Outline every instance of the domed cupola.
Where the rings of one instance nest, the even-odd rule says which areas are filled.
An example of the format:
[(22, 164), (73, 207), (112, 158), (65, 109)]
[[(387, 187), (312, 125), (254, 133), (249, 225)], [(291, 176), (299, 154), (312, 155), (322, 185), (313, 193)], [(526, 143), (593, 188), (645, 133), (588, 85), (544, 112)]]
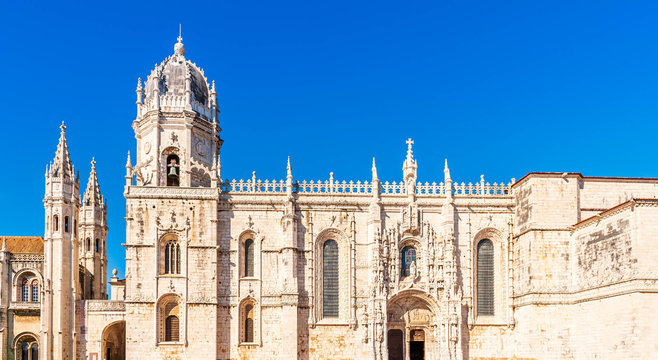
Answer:
[[(212, 113), (211, 109), (216, 107), (216, 94), (214, 88), (210, 87), (202, 69), (185, 57), (185, 48), (180, 35), (174, 47), (174, 53), (168, 57), (153, 69), (146, 82), (144, 89), (138, 83), (138, 97), (143, 92), (143, 105), (147, 106), (144, 110), (148, 111), (157, 109), (164, 111), (178, 111), (181, 107), (193, 110), (197, 112), (208, 120), (212, 120)], [(138, 104), (142, 101), (138, 98)]]
[(202, 69), (185, 57), (185, 47), (179, 34), (178, 40), (174, 47), (174, 54), (168, 57), (151, 71), (145, 84), (138, 80), (136, 92), (137, 96), (137, 115), (133, 123), (137, 145), (137, 162), (135, 166), (130, 166), (129, 178), (135, 177), (139, 186), (172, 186), (191, 187), (216, 185), (218, 180), (219, 155), (223, 141), (220, 137), (219, 112), (214, 81), (209, 85)]

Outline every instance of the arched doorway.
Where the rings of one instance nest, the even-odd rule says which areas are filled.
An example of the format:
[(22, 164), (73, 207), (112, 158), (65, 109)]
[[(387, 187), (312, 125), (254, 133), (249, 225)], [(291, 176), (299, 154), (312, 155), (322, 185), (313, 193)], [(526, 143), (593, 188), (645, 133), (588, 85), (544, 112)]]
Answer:
[(101, 358), (104, 360), (125, 360), (125, 321), (119, 321), (109, 325), (104, 329), (102, 337), (102, 353)]
[(39, 346), (36, 335), (29, 333), (24, 333), (17, 336), (14, 343), (15, 357), (13, 357), (17, 360), (39, 360)]
[(439, 358), (438, 349), (438, 340), (435, 336), (435, 323), (436, 303), (427, 295), (418, 291), (397, 294), (389, 300), (387, 307), (388, 350), (389, 360), (430, 360)]

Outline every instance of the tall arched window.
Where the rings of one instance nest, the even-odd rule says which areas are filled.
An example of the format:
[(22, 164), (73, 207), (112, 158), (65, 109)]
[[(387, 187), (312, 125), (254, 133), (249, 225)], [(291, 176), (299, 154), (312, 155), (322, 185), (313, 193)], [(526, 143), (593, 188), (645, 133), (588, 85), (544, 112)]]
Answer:
[(165, 337), (164, 341), (173, 342), (179, 342), (179, 320), (177, 316), (173, 315), (168, 315), (165, 320)]
[(482, 239), (477, 246), (477, 265), (476, 269), (477, 273), (477, 311), (478, 315), (494, 315), (494, 252), (493, 243), (488, 239)]
[(29, 299), (30, 289), (28, 279), (23, 279), (22, 284), (22, 297), (21, 301), (27, 302)]
[(323, 249), (322, 258), (323, 262), (322, 269), (322, 311), (323, 317), (339, 317), (339, 274), (338, 272), (339, 260), (338, 246), (335, 240), (326, 240), (323, 245)]
[(180, 305), (181, 301), (179, 297), (173, 294), (169, 294), (160, 299), (158, 306), (159, 341), (164, 342), (179, 342), (181, 338), (181, 329), (180, 325), (181, 319), (181, 312)]
[(251, 304), (247, 304), (245, 307), (243, 320), (244, 322), (243, 342), (249, 343), (254, 342), (254, 306)]
[(164, 274), (180, 274), (180, 246), (177, 241), (172, 239), (167, 242), (165, 246), (164, 253)]
[(65, 216), (64, 225), (64, 230), (67, 234), (69, 231), (69, 217), (67, 216)]
[(95, 239), (95, 252), (98, 252), (99, 250), (99, 239)]
[(90, 238), (87, 238), (86, 243), (87, 247), (87, 251), (90, 252), (91, 250), (91, 242)]
[(32, 282), (31, 287), (32, 293), (32, 297), (31, 301), (34, 302), (38, 302), (39, 300), (39, 281), (36, 279), (35, 278)]
[(167, 186), (179, 186), (180, 182), (180, 164), (178, 156), (172, 154), (167, 157), (167, 169), (166, 167), (167, 173)]
[(53, 223), (54, 231), (59, 231), (59, 220), (58, 215), (54, 215), (53, 219)]
[(416, 251), (414, 247), (410, 246), (405, 246), (401, 251), (400, 255), (401, 271), (401, 277), (406, 277), (411, 275), (411, 266), (412, 262), (416, 267)]
[(252, 239), (247, 239), (244, 243), (244, 276), (250, 277), (254, 277), (254, 243)]

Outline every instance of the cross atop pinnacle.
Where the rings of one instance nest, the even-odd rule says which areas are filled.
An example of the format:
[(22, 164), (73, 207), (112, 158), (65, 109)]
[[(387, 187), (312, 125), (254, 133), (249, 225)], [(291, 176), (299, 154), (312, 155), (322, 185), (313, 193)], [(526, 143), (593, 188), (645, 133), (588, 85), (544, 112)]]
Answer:
[(181, 33), (181, 24), (179, 24), (179, 35), (177, 39), (177, 43), (174, 46), (174, 50), (176, 55), (184, 55), (185, 53), (185, 48), (182, 42), (183, 40)]

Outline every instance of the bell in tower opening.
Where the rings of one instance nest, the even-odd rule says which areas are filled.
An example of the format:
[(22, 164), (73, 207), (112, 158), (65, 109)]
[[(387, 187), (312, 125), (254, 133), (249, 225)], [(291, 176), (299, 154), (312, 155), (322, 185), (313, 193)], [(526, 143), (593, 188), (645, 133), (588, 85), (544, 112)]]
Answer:
[(179, 186), (180, 178), (179, 159), (177, 155), (171, 155), (167, 157), (167, 186)]

